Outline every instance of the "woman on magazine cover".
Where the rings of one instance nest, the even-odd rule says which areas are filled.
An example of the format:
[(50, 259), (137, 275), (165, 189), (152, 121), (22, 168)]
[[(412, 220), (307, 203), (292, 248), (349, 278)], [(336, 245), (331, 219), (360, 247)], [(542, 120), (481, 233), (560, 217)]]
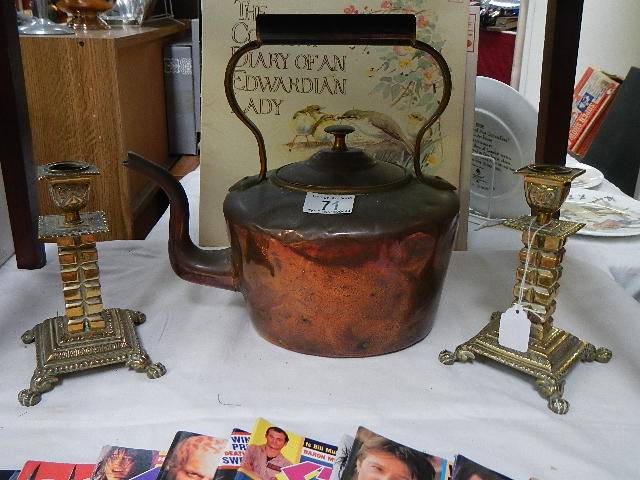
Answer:
[(106, 449), (98, 463), (90, 480), (128, 480), (154, 467), (154, 457), (153, 452), (147, 450), (135, 449), (111, 446)]

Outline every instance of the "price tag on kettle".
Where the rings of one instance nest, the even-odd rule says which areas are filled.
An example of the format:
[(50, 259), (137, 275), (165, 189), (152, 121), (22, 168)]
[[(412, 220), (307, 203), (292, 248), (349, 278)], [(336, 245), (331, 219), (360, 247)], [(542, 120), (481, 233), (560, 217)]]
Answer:
[(344, 195), (324, 194), (312, 192), (307, 192), (303, 208), (303, 213), (320, 214), (348, 214), (352, 212), (355, 198), (355, 195)]

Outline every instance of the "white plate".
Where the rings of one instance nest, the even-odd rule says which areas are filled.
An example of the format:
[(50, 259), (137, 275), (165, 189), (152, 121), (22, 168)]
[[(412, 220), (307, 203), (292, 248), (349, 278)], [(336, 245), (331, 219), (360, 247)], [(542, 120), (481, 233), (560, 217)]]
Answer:
[(640, 203), (628, 196), (619, 195), (572, 187), (570, 193), (561, 210), (561, 219), (584, 223), (588, 225), (580, 230), (578, 234), (591, 236), (614, 237), (640, 235)]
[(586, 172), (572, 181), (572, 186), (582, 188), (593, 188), (599, 186), (604, 179), (604, 175), (599, 170), (592, 166), (579, 162), (568, 155), (567, 154), (566, 165), (570, 167), (581, 168), (586, 170)]
[[(496, 165), (491, 204), (491, 218), (515, 217), (529, 213), (529, 208), (525, 202), (522, 177), (512, 174), (515, 170), (534, 162), (535, 144), (537, 125), (537, 113), (534, 107), (518, 92), (509, 86), (496, 80), (485, 77), (477, 77), (476, 84), (474, 145), (473, 153), (495, 158)], [(488, 217), (488, 208), (491, 186), (492, 162), (476, 155), (472, 160), (470, 187), (470, 209)]]

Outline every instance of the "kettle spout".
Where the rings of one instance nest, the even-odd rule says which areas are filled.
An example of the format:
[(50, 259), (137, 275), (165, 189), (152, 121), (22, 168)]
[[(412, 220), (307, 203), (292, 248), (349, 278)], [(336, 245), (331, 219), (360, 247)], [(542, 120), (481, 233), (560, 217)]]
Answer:
[(171, 266), (178, 276), (190, 282), (232, 290), (237, 290), (237, 275), (233, 265), (232, 257), (230, 248), (218, 250), (204, 250), (195, 245), (189, 235), (189, 206), (186, 194), (181, 184), (165, 169), (132, 152), (128, 152), (127, 158), (124, 162), (125, 166), (147, 177), (159, 185), (169, 197), (170, 205), (169, 236), (168, 248)]

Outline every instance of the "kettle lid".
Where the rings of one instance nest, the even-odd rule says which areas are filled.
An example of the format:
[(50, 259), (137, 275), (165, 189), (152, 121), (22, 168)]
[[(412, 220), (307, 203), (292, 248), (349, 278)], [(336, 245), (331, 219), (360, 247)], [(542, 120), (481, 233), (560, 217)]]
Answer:
[(348, 125), (334, 125), (324, 128), (326, 132), (334, 135), (334, 143), (331, 149), (324, 149), (316, 153), (305, 161), (289, 164), (279, 168), (271, 178), (277, 184), (286, 188), (305, 191), (336, 193), (364, 193), (394, 188), (410, 180), (410, 174), (406, 169), (398, 165), (383, 161), (376, 161), (360, 149), (347, 147), (345, 137), (356, 129)]

